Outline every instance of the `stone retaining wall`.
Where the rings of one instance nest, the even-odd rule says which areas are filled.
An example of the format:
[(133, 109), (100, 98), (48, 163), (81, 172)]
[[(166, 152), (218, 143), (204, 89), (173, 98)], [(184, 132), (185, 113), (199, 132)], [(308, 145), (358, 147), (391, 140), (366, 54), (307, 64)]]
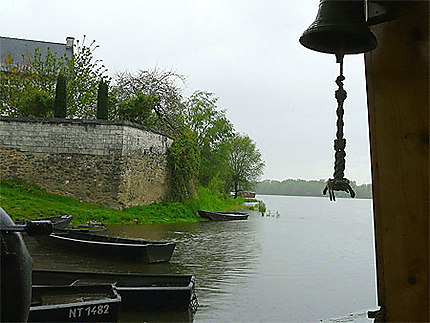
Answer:
[(167, 148), (172, 144), (172, 139), (148, 128), (128, 123), (93, 120), (78, 120), (0, 117), (0, 178), (4, 179), (16, 177), (35, 184), (49, 192), (76, 197), (84, 201), (120, 209), (124, 207), (140, 205), (163, 200), (169, 189), (167, 157)]

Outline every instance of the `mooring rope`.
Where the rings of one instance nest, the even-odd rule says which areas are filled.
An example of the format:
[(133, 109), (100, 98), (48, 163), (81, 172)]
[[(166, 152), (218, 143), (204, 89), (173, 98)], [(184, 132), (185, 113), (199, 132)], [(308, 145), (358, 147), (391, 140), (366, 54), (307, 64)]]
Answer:
[(344, 112), (343, 104), (347, 96), (347, 92), (343, 89), (343, 81), (346, 79), (343, 75), (343, 60), (342, 57), (339, 61), (340, 65), (340, 74), (335, 81), (338, 86), (338, 90), (335, 91), (335, 95), (338, 105), (336, 110), (337, 118), (336, 127), (337, 125), (336, 138), (334, 141), (335, 158), (334, 167), (334, 172), (333, 177), (328, 180), (323, 190), (325, 196), (328, 190), (331, 201), (335, 201), (335, 196), (334, 191), (343, 191), (349, 193), (352, 198), (355, 198), (355, 193), (350, 185), (350, 181), (344, 177), (345, 163), (346, 152), (345, 154), (346, 140), (343, 132), (344, 122), (343, 120)]

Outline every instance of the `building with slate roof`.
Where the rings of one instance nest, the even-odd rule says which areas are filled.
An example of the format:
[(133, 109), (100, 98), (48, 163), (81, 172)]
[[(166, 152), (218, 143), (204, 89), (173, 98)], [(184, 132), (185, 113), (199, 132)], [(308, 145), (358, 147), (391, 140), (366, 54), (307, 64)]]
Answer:
[(8, 71), (8, 65), (15, 62), (26, 64), (30, 61), (34, 54), (37, 47), (43, 58), (47, 56), (48, 50), (58, 58), (63, 57), (65, 54), (68, 58), (72, 58), (73, 54), (74, 37), (67, 37), (65, 43), (60, 43), (32, 40), (4, 37), (0, 36), (0, 71)]

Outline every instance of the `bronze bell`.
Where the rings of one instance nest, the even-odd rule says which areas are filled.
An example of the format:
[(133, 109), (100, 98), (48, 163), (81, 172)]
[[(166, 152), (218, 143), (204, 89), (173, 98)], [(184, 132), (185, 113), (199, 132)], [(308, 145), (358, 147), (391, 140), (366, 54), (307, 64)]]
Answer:
[(354, 54), (363, 53), (375, 49), (377, 45), (377, 40), (366, 24), (364, 13), (364, 0), (320, 0), (319, 9), (316, 19), (303, 34), (299, 40), (302, 45), (308, 48), (319, 52), (335, 54), (339, 61), (345, 54)]

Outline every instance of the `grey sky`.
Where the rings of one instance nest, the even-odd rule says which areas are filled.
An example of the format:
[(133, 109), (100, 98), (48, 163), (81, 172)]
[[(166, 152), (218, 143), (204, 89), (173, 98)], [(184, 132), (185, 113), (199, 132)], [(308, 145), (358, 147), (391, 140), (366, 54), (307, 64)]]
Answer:
[[(58, 42), (64, 42), (67, 35), (80, 39), (85, 34), (88, 40), (96, 39), (100, 47), (95, 54), (104, 61), (111, 74), (122, 70), (134, 71), (154, 68), (171, 69), (188, 77), (184, 94), (189, 95), (196, 90), (213, 91), (219, 98), (219, 107), (227, 110), (227, 115), (237, 131), (248, 134), (257, 144), (266, 163), (264, 178), (281, 180), (288, 178), (319, 179), (333, 176), (333, 140), (335, 136), (336, 102), (334, 95), (338, 66), (333, 55), (317, 53), (302, 47), (298, 41), (301, 34), (315, 18), (319, 1), (273, 0), (269, 1), (239, 0), (172, 0), (112, 1), (76, 0), (72, 1), (36, 0), (3, 0), (0, 15), (3, 36)], [(347, 140), (347, 160), (345, 176), (360, 183), (370, 183), (370, 162), (363, 54), (345, 57), (345, 88), (349, 95), (345, 103), (345, 136)]]

